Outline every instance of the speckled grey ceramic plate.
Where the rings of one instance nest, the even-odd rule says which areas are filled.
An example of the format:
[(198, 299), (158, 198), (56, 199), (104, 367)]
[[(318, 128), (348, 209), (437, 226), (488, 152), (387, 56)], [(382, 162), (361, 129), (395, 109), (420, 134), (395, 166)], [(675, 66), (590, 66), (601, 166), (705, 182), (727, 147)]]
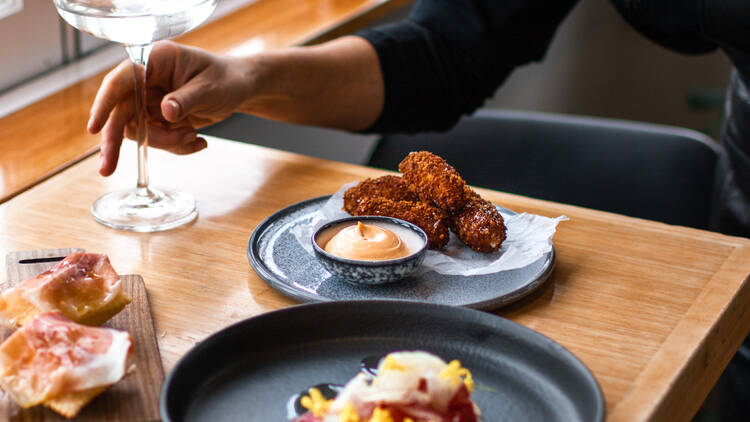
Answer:
[[(542, 285), (552, 272), (555, 262), (554, 249), (526, 267), (480, 276), (462, 276), (444, 275), (432, 272), (406, 278), (394, 283), (375, 286), (356, 285), (337, 278), (328, 273), (312, 253), (308, 253), (299, 243), (291, 231), (294, 226), (309, 224), (313, 215), (331, 196), (324, 196), (304, 201), (287, 207), (273, 214), (257, 226), (249, 240), (247, 253), (250, 263), (260, 277), (279, 292), (302, 302), (312, 302), (369, 299), (390, 300), (405, 300), (483, 309), (493, 309), (513, 302), (529, 294)], [(499, 206), (504, 213), (516, 214)]]
[(602, 422), (605, 415), (604, 399), (597, 381), (585, 365), (559, 344), (540, 334), (508, 320), (483, 312), (439, 305), (397, 301), (348, 301), (302, 305), (264, 314), (238, 323), (207, 338), (187, 353), (175, 366), (165, 381), (160, 400), (161, 414), (164, 422), (239, 421), (281, 422), (290, 420), (289, 404), (297, 394), (319, 384), (343, 384), (358, 373), (361, 361), (373, 361), (389, 352), (401, 350), (425, 350), (448, 360), (457, 359), (472, 372), (476, 387), (472, 397), (482, 411), (486, 422), (518, 421), (569, 422)]

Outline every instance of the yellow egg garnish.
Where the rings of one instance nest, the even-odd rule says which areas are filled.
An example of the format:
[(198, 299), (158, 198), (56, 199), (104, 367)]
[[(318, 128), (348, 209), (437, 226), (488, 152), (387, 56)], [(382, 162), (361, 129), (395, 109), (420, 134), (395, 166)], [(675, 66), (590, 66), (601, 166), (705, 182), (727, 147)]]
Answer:
[(354, 406), (350, 402), (344, 408), (339, 415), (339, 422), (360, 422), (361, 420)]
[(388, 410), (377, 407), (373, 412), (369, 422), (395, 422)]
[(309, 388), (309, 395), (301, 398), (300, 403), (304, 408), (310, 410), (314, 416), (318, 417), (323, 416), (327, 412), (333, 402), (332, 398), (331, 400), (326, 399), (320, 391), (316, 388)]
[(385, 359), (382, 366), (381, 371), (387, 371), (392, 370), (403, 371), (406, 369), (402, 365), (398, 363), (397, 359), (392, 355), (388, 355)]
[(447, 365), (448, 366), (439, 373), (439, 378), (444, 379), (450, 379), (458, 386), (462, 381), (466, 386), (469, 393), (473, 392), (474, 386), (474, 382), (471, 373), (468, 369), (462, 367), (460, 361), (454, 360)]

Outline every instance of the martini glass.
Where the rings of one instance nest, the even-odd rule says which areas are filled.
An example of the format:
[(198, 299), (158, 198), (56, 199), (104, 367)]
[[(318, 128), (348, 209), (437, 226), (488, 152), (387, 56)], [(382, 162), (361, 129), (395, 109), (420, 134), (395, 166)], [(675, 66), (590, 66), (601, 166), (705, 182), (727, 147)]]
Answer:
[(196, 27), (208, 18), (216, 6), (216, 0), (53, 0), (61, 17), (73, 27), (97, 37), (123, 44), (128, 54), (134, 71), (135, 85), (136, 139), (138, 146), (138, 177), (136, 187), (108, 193), (96, 200), (92, 206), (92, 214), (97, 221), (111, 228), (141, 232), (151, 232), (171, 229), (187, 223), (196, 218), (198, 213), (194, 197), (188, 193), (171, 189), (157, 189), (149, 186), (147, 155), (148, 140), (146, 126), (146, 96), (145, 79), (149, 56), (154, 42), (180, 35)]

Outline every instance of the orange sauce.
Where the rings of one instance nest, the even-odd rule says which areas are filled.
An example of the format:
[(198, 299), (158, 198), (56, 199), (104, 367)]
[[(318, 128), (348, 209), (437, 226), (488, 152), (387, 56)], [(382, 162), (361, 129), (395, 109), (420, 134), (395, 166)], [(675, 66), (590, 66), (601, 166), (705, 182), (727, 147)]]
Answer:
[(356, 225), (347, 226), (338, 231), (324, 246), (324, 251), (343, 258), (369, 261), (394, 259), (406, 256), (411, 253), (399, 236), (387, 229), (374, 225), (363, 224), (360, 220)]

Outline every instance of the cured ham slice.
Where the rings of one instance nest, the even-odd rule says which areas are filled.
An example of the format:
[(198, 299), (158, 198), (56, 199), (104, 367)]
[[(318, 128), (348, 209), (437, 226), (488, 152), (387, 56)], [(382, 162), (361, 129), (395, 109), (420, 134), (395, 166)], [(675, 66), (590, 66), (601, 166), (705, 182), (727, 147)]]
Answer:
[(391, 353), (381, 360), (376, 375), (361, 373), (347, 383), (335, 399), (325, 399), (319, 391), (313, 388), (308, 396), (302, 398), (301, 405), (310, 411), (297, 418), (294, 422), (338, 422), (342, 421), (375, 422), (479, 422), (481, 413), (478, 407), (470, 400), (470, 394), (473, 388), (473, 380), (469, 371), (456, 360), (446, 363), (437, 356), (421, 351)]
[(89, 325), (101, 325), (119, 311), (132, 300), (122, 289), (122, 282), (106, 255), (80, 252), (70, 255), (49, 270), (22, 282), (0, 295), (0, 316), (4, 321), (5, 325), (11, 328), (22, 325), (40, 312), (58, 310), (71, 320)]
[(24, 408), (44, 404), (66, 417), (73, 417), (83, 406), (109, 386), (123, 378), (130, 368), (129, 360), (133, 357), (132, 339), (128, 333), (109, 328), (87, 326), (70, 321), (59, 311), (39, 314), (5, 340), (0, 346), (0, 386), (20, 406)]

